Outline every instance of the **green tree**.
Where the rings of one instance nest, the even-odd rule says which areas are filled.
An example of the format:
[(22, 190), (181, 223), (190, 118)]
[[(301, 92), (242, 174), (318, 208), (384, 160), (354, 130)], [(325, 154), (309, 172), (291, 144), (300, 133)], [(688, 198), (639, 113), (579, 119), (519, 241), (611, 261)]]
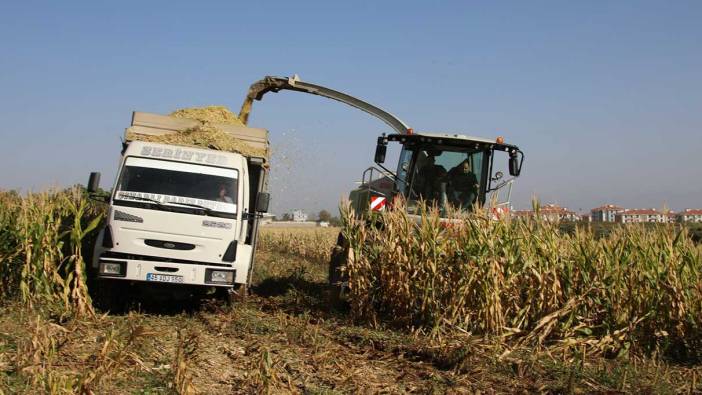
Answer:
[(318, 215), (318, 217), (319, 221), (328, 222), (330, 222), (332, 218), (331, 214), (329, 212), (325, 210), (321, 210)]

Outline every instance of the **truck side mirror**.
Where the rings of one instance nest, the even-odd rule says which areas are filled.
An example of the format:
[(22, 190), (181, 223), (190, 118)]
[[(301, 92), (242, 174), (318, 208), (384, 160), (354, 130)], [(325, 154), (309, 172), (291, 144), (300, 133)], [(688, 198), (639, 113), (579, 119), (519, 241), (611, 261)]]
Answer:
[(380, 164), (384, 163), (386, 155), (387, 149), (387, 143), (386, 139), (383, 135), (382, 137), (378, 137), (378, 140), (375, 153), (374, 162)]
[(267, 192), (259, 192), (257, 196), (256, 203), (256, 212), (265, 213), (267, 213), (269, 208), (270, 196), (271, 195)]
[(87, 191), (90, 193), (96, 193), (99, 188), (100, 179), (101, 173), (99, 172), (91, 172), (87, 186)]
[[(509, 171), (510, 175), (515, 177), (519, 176), (521, 169), (521, 164), (522, 160), (520, 160), (520, 158), (516, 153), (512, 154), (510, 154), (509, 161)], [(523, 160), (523, 155), (522, 158)]]

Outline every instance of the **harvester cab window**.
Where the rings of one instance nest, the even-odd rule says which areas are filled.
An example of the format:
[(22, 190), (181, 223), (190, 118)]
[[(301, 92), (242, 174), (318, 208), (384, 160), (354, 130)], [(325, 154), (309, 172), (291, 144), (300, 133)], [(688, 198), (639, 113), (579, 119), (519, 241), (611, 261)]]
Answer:
[(407, 181), (411, 164), (413, 153), (413, 151), (403, 148), (400, 153), (399, 156), (398, 166), (396, 174), (395, 187), (395, 191), (404, 191), (407, 187)]
[(475, 153), (455, 152), (451, 154), (455, 154), (452, 159), (455, 164), (448, 172), (446, 181), (447, 185), (446, 190), (448, 203), (457, 208), (465, 210), (470, 210), (476, 202), (481, 189), (479, 180), (481, 174), (484, 152), (480, 151)]
[(426, 201), (429, 204), (439, 204), (441, 197), (441, 181), (445, 178), (447, 171), (445, 167), (437, 163), (437, 157), (441, 157), (441, 151), (431, 150), (418, 150), (415, 166), (415, 171), (413, 183), (413, 191), (415, 196)]
[(449, 147), (443, 149), (434, 148), (420, 148), (416, 150), (410, 190), (408, 190), (408, 205), (411, 211), (415, 210), (418, 203), (422, 200), (428, 205), (435, 205), (443, 211), (450, 205), (463, 210), (470, 210), (477, 201), (482, 190), (481, 185), (485, 151), (478, 151), (466, 152), (465, 148)]

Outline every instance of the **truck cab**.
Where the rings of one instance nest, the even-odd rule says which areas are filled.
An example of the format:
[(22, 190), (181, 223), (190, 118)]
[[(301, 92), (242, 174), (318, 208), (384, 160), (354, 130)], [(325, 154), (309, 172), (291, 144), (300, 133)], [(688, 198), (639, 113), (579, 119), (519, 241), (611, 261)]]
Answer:
[[(115, 184), (106, 200), (108, 207), (105, 226), (98, 235), (92, 261), (92, 268), (98, 279), (126, 281), (148, 287), (149, 283), (166, 283), (186, 286), (232, 288), (236, 285), (249, 283), (253, 264), (258, 219), (261, 213), (267, 211), (268, 194), (264, 192), (266, 171), (265, 158), (248, 156), (233, 152), (145, 141), (128, 141), (124, 143)], [(187, 120), (174, 120), (148, 113), (149, 118), (164, 121), (171, 131), (188, 127)], [(96, 176), (92, 173), (88, 191), (96, 190)], [(132, 127), (140, 127), (140, 133), (146, 133), (143, 126), (135, 125), (134, 120), (134, 116)]]

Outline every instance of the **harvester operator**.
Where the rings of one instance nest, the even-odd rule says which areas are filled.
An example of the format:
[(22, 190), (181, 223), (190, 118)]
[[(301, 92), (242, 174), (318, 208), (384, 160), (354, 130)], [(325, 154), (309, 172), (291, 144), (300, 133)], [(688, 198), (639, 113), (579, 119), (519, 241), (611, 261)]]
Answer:
[(470, 162), (466, 159), (448, 172), (449, 187), (448, 191), (450, 203), (458, 208), (469, 209), (475, 202), (478, 193), (479, 185), (476, 175), (472, 171)]
[(439, 202), (441, 196), (440, 183), (445, 177), (447, 173), (445, 168), (443, 166), (435, 164), (435, 160), (436, 152), (428, 152), (427, 155), (425, 164), (420, 168), (417, 174), (416, 185), (415, 190), (422, 199), (426, 200), (428, 204)]

